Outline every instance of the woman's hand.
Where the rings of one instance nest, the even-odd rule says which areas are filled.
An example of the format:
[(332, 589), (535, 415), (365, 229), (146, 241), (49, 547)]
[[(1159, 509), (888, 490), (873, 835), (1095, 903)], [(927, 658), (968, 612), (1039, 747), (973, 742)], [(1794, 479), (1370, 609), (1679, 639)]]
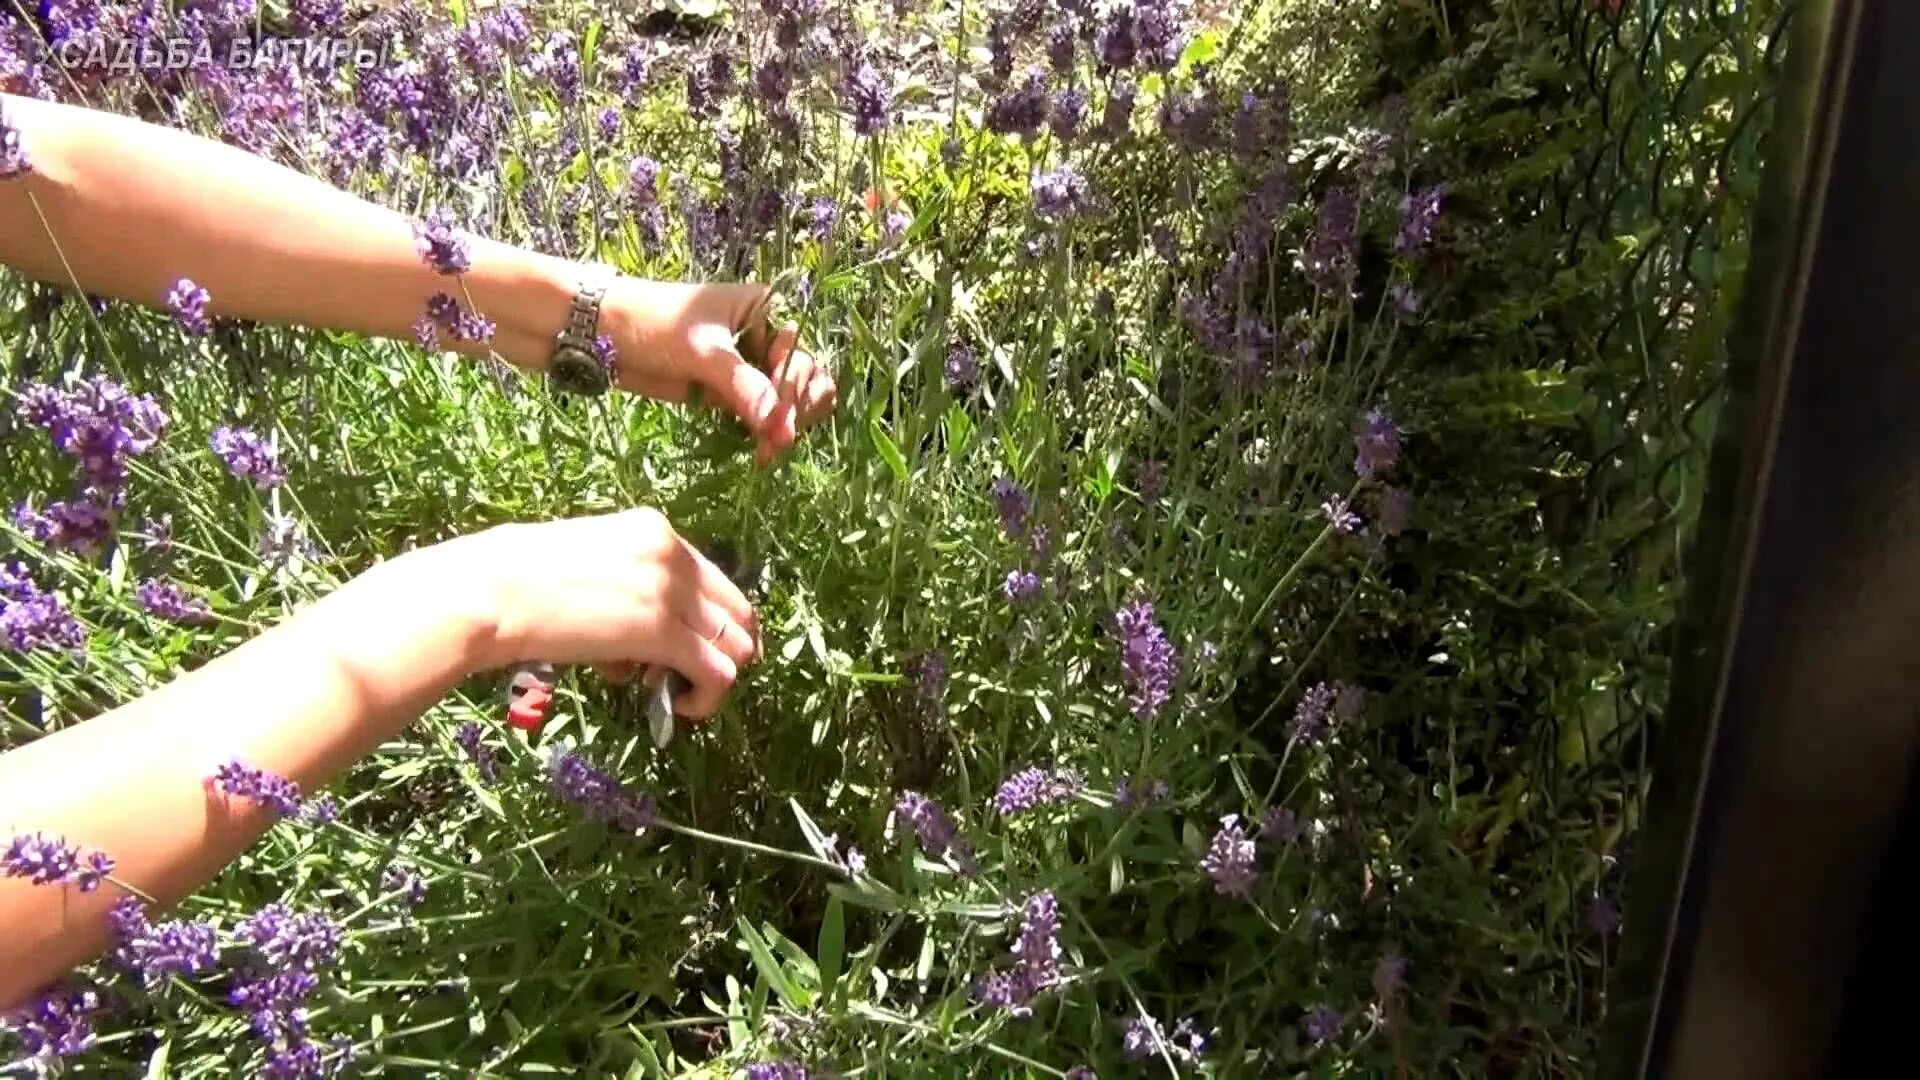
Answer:
[(796, 327), (768, 325), (771, 289), (761, 284), (681, 284), (620, 277), (603, 299), (601, 328), (615, 344), (617, 360), (616, 382), (625, 389), (666, 401), (685, 401), (694, 386), (700, 387), (743, 421), (758, 443), (758, 460), (764, 465), (793, 444), (799, 434), (832, 412), (838, 392), (831, 375), (798, 345)]
[(426, 587), (423, 595), (403, 586), (401, 594), (436, 598), (448, 610), (472, 612), (480, 627), (470, 668), (489, 671), (530, 659), (564, 665), (592, 665), (613, 673), (656, 664), (684, 674), (694, 689), (676, 700), (677, 711), (696, 720), (715, 713), (741, 670), (759, 657), (759, 630), (752, 606), (725, 574), (677, 534), (663, 514), (650, 509), (532, 524), (506, 524), (413, 552), (388, 565), (395, 570), (411, 559), (410, 582)]

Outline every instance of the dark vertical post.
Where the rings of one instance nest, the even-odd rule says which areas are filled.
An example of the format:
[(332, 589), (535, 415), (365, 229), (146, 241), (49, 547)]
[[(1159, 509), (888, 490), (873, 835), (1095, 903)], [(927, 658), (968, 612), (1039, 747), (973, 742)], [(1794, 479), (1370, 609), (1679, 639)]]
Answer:
[(1881, 1000), (1861, 987), (1877, 965), (1899, 970), (1886, 992), (1910, 1003), (1912, 924), (1920, 913), (1893, 898), (1895, 843), (1913, 849), (1915, 760), (1920, 753), (1920, 1), (1806, 0), (1799, 7), (1755, 230), (1754, 258), (1732, 356), (1731, 385), (1675, 653), (1675, 682), (1639, 862), (1631, 879), (1623, 966), (1615, 983), (1611, 1075), (1680, 1080), (1791, 1080), (1871, 1074), (1838, 1058), (1894, 1036), (1859, 1011)]

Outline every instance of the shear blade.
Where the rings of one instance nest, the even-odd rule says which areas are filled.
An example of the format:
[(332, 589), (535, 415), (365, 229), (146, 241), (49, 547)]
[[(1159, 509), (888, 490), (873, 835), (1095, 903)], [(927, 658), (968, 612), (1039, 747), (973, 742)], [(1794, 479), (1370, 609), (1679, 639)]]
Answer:
[(663, 679), (655, 689), (649, 702), (648, 717), (651, 735), (656, 748), (665, 748), (673, 739), (677, 726), (674, 710), (674, 693), (671, 676)]

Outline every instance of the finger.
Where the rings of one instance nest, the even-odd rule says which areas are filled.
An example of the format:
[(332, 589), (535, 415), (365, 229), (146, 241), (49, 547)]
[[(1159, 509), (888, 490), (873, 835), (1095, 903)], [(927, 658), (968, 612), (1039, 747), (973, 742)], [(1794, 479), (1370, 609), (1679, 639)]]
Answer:
[(824, 370), (817, 370), (801, 396), (799, 426), (803, 429), (813, 426), (831, 414), (837, 401), (837, 387), (831, 376)]
[(778, 455), (793, 445), (797, 438), (797, 409), (795, 405), (784, 402), (777, 406), (760, 436), (757, 458), (762, 465), (772, 462)]
[(751, 636), (757, 635), (757, 616), (751, 604), (735, 583), (716, 565), (690, 543), (680, 538), (675, 569), (695, 587), (690, 591), (672, 590), (675, 612), (694, 629), (712, 635), (716, 620), (705, 618), (704, 602), (716, 605), (726, 620), (740, 625)]
[(736, 340), (736, 348), (760, 367), (771, 369), (776, 335), (771, 330), (769, 319), (773, 298), (771, 287), (756, 283), (735, 283), (728, 287), (731, 294), (729, 326)]
[(766, 353), (766, 369), (776, 382), (786, 386), (793, 377), (797, 361), (804, 361), (810, 365), (812, 360), (806, 353), (798, 349), (798, 327), (791, 323), (783, 326), (775, 333)]
[[(663, 633), (661, 643), (666, 654), (665, 668), (683, 675), (690, 685), (690, 692), (675, 697), (674, 708), (676, 715), (702, 720), (716, 712), (737, 679), (738, 667), (727, 653), (683, 623), (677, 623)], [(657, 670), (649, 675), (650, 688), (666, 675), (666, 670)]]
[(688, 627), (728, 655), (738, 668), (744, 668), (754, 661), (756, 654), (756, 641), (750, 630), (739, 623), (721, 605), (701, 597), (698, 606), (699, 610), (686, 619)]
[(699, 382), (716, 396), (719, 405), (740, 419), (753, 437), (761, 437), (779, 404), (779, 394), (773, 381), (763, 372), (748, 363), (727, 337), (724, 328), (715, 327), (710, 331), (699, 335), (696, 345), (701, 357)]

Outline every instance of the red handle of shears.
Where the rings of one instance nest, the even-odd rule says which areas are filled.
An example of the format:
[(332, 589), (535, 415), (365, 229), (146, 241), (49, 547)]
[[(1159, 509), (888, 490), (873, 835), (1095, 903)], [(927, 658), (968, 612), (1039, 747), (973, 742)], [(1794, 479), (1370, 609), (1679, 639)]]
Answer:
[(536, 735), (544, 723), (552, 703), (556, 677), (552, 665), (538, 662), (530, 662), (517, 665), (508, 683), (508, 703), (507, 724), (516, 729)]

